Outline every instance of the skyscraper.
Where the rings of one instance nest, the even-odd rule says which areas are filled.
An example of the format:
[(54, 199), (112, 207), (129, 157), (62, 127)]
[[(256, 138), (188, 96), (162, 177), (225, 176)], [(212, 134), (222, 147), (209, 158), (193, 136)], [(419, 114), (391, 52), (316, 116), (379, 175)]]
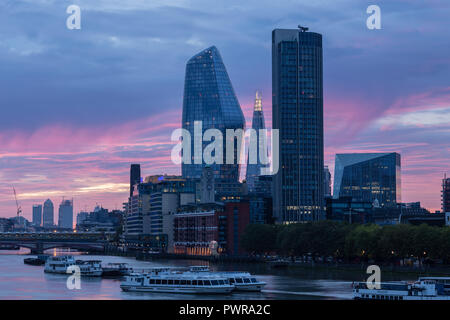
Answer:
[[(194, 151), (199, 150), (194, 148), (194, 130), (195, 122), (201, 121), (202, 129), (202, 135), (208, 129), (219, 129), (224, 137), (223, 148), (223, 164), (211, 164), (215, 180), (215, 189), (217, 193), (233, 194), (239, 190), (238, 184), (240, 167), (236, 147), (237, 143), (234, 144), (234, 164), (226, 164), (226, 129), (245, 129), (245, 120), (221, 56), (217, 48), (212, 46), (192, 57), (187, 63), (186, 67), (182, 121), (182, 127), (191, 133), (191, 164), (182, 163), (182, 177), (189, 179), (200, 179), (202, 174), (202, 169), (206, 164), (203, 160), (201, 164), (194, 164)], [(202, 142), (202, 151), (210, 142)]]
[[(250, 155), (247, 161), (246, 182), (248, 187), (248, 191), (251, 193), (255, 192), (256, 190), (257, 177), (261, 175), (261, 168), (264, 167), (260, 162), (259, 153), (259, 141), (257, 141), (256, 156), (257, 163), (255, 164), (249, 163), (250, 159)], [(255, 101), (252, 122), (252, 127), (256, 132), (258, 138), (260, 129), (265, 129), (265, 124), (264, 115), (262, 109), (262, 100), (260, 95), (258, 91), (256, 92)]]
[(52, 201), (49, 199), (48, 199), (44, 202), (43, 211), (43, 226), (46, 227), (52, 227), (54, 224), (54, 207)]
[(139, 183), (141, 182), (141, 173), (140, 164), (131, 164), (130, 171), (130, 197), (132, 197), (133, 191), (134, 186)]
[(60, 205), (59, 207), (58, 222), (58, 227), (61, 228), (65, 228), (72, 229), (73, 227), (73, 201), (69, 200), (63, 200)]
[(331, 174), (327, 165), (324, 168), (324, 196), (327, 197), (331, 197)]
[(273, 180), (274, 216), (277, 222), (286, 223), (318, 220), (324, 218), (323, 161), (323, 79), (322, 56), (322, 34), (307, 32), (307, 28), (300, 27), (300, 29), (275, 29), (272, 33), (272, 114), (273, 128), (279, 130), (280, 140), (280, 167)]
[(357, 201), (367, 201), (375, 203), (381, 207), (395, 207), (397, 203), (401, 203), (401, 158), (399, 153), (352, 153), (350, 154), (337, 154), (335, 160), (335, 169), (333, 195), (335, 199), (342, 197), (351, 197)]
[(447, 178), (446, 175), (444, 175), (444, 179), (442, 181), (442, 195), (441, 193), (442, 201), (442, 210), (444, 213), (449, 212), (450, 212), (450, 178)]
[(42, 222), (42, 205), (38, 205), (36, 204), (32, 206), (32, 224), (36, 226), (41, 226)]

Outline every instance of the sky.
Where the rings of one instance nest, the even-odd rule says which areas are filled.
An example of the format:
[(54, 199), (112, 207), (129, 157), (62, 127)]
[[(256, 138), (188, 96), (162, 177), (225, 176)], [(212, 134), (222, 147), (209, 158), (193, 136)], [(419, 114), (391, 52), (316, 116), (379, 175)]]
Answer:
[[(323, 35), (325, 164), (334, 172), (334, 154), (348, 152), (399, 152), (402, 157), (402, 198), (404, 202), (421, 201), (423, 206), (433, 211), (440, 209), (440, 183), (445, 172), (450, 173), (450, 19), (450, 2), (446, 0), (316, 0), (284, 0), (280, 1), (254, 0), (4, 0), (0, 2), (0, 217), (14, 217), (16, 210), (12, 187), (16, 188), (24, 217), (30, 219), (32, 204), (42, 203), (49, 197), (57, 207), (63, 198), (74, 198), (75, 212), (92, 209), (98, 203), (109, 209), (121, 208), (127, 198), (130, 163), (140, 163), (144, 176), (155, 174), (179, 174), (181, 169), (170, 160), (172, 130), (181, 127), (181, 119), (185, 66), (189, 57), (214, 44), (220, 51), (247, 121), (250, 127), (255, 90), (261, 91), (267, 127), (271, 127), (271, 31), (275, 28), (296, 28), (300, 23)], [(66, 29), (67, 7), (73, 3), (81, 7), (81, 30)], [(368, 30), (366, 8), (373, 3), (381, 8), (381, 30)]]

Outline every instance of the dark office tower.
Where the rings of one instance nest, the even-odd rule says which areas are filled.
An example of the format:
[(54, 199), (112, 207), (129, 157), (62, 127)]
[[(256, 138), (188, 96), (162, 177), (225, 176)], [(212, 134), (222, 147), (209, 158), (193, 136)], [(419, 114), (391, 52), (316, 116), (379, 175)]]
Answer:
[(130, 197), (131, 197), (133, 193), (133, 189), (135, 185), (140, 183), (141, 181), (141, 173), (140, 164), (131, 164), (130, 173)]
[(277, 222), (286, 223), (319, 220), (324, 218), (323, 161), (323, 81), (322, 58), (322, 34), (307, 32), (307, 28), (299, 27), (299, 30), (285, 29), (275, 29), (272, 33), (272, 114), (273, 128), (279, 130), (280, 138), (279, 158), (280, 162), (278, 173), (274, 176), (273, 183), (274, 216)]
[(450, 212), (450, 178), (447, 178), (445, 174), (444, 176), (444, 178), (442, 181), (442, 209), (444, 213), (449, 212)]
[[(261, 168), (266, 167), (260, 163), (259, 148), (259, 140), (255, 140), (254, 143), (256, 143), (256, 159), (257, 163), (249, 164), (250, 154), (247, 161), (246, 180), (249, 192), (254, 193), (257, 189), (256, 185), (258, 180), (257, 177), (261, 175)], [(261, 129), (265, 129), (265, 124), (264, 115), (262, 109), (262, 100), (260, 95), (258, 91), (256, 93), (254, 108), (252, 123), (252, 127), (256, 132), (258, 139), (260, 135), (259, 130)]]
[(43, 209), (43, 226), (46, 227), (52, 227), (54, 224), (54, 207), (52, 201), (49, 199), (48, 199), (44, 202)]
[(327, 198), (331, 197), (331, 174), (327, 165), (324, 168), (324, 196)]
[(364, 201), (371, 202), (381, 207), (395, 207), (397, 203), (401, 203), (401, 158), (399, 153), (353, 153), (351, 154), (337, 154), (335, 160), (335, 167), (333, 196), (335, 199), (343, 197), (351, 197), (356, 201)]
[[(224, 64), (217, 48), (212, 46), (192, 57), (187, 63), (186, 67), (182, 122), (182, 127), (191, 133), (191, 164), (182, 163), (182, 174), (185, 179), (199, 179), (202, 175), (202, 169), (206, 164), (204, 160), (199, 164), (194, 164), (194, 130), (195, 122), (201, 121), (202, 129), (202, 135), (208, 129), (217, 129), (221, 131), (223, 136), (223, 164), (211, 164), (215, 180), (215, 193), (232, 194), (239, 191), (238, 183), (240, 166), (238, 162), (235, 140), (233, 153), (235, 159), (234, 164), (226, 164), (226, 129), (245, 129), (245, 120)], [(205, 147), (211, 142), (203, 142), (201, 152)]]
[(32, 206), (32, 222), (34, 226), (41, 226), (42, 222), (42, 205), (38, 205), (36, 204)]

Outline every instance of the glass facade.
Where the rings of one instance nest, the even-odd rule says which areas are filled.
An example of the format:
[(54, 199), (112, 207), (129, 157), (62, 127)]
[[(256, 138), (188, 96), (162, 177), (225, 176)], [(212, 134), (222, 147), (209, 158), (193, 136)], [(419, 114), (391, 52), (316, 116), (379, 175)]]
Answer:
[[(256, 192), (258, 180), (257, 177), (261, 175), (261, 168), (266, 166), (261, 164), (259, 154), (260, 150), (259, 145), (259, 140), (252, 143), (256, 143), (257, 147), (256, 146), (257, 163), (249, 163), (250, 155), (247, 160), (246, 181), (248, 188), (248, 192), (252, 193)], [(255, 102), (252, 121), (252, 127), (256, 132), (258, 139), (259, 137), (259, 129), (265, 129), (265, 124), (264, 115), (262, 109), (262, 101), (261, 97), (257, 91), (256, 93)]]
[[(224, 139), (223, 163), (225, 163), (226, 155), (226, 144), (225, 139), (226, 129), (245, 129), (245, 120), (224, 64), (217, 48), (213, 46), (195, 55), (187, 62), (185, 80), (182, 122), (182, 127), (191, 133), (191, 164), (182, 163), (182, 174), (185, 179), (197, 179), (201, 177), (203, 167), (207, 164), (194, 164), (194, 121), (202, 121), (202, 134), (208, 129), (214, 128), (221, 131)], [(212, 164), (216, 186), (216, 192), (228, 192), (232, 193), (238, 190), (239, 173), (240, 167), (238, 160), (235, 142), (234, 154), (235, 164)], [(203, 142), (202, 151), (205, 147), (211, 142)]]
[(337, 154), (335, 160), (335, 172), (334, 189), (333, 193), (335, 198), (346, 197), (351, 197), (357, 201), (368, 201), (379, 207), (395, 207), (397, 203), (401, 203), (401, 158), (399, 153), (372, 153), (370, 154), (358, 153), (356, 154)]
[(272, 89), (273, 97), (272, 108), (273, 129), (279, 129), (280, 139), (280, 169), (274, 177), (273, 193), (274, 199), (274, 216), (279, 223), (287, 223), (319, 220), (324, 218), (323, 140), (323, 78), (322, 55), (322, 37), (319, 33), (307, 32), (305, 30), (275, 29), (272, 34)]

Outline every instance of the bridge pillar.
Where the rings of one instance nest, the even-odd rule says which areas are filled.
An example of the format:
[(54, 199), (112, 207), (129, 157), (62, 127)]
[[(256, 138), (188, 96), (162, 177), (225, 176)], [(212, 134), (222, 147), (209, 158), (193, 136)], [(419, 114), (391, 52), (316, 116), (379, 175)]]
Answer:
[(31, 254), (43, 254), (44, 250), (43, 249), (43, 244), (39, 242), (37, 243), (36, 244), (35, 248), (31, 249)]

